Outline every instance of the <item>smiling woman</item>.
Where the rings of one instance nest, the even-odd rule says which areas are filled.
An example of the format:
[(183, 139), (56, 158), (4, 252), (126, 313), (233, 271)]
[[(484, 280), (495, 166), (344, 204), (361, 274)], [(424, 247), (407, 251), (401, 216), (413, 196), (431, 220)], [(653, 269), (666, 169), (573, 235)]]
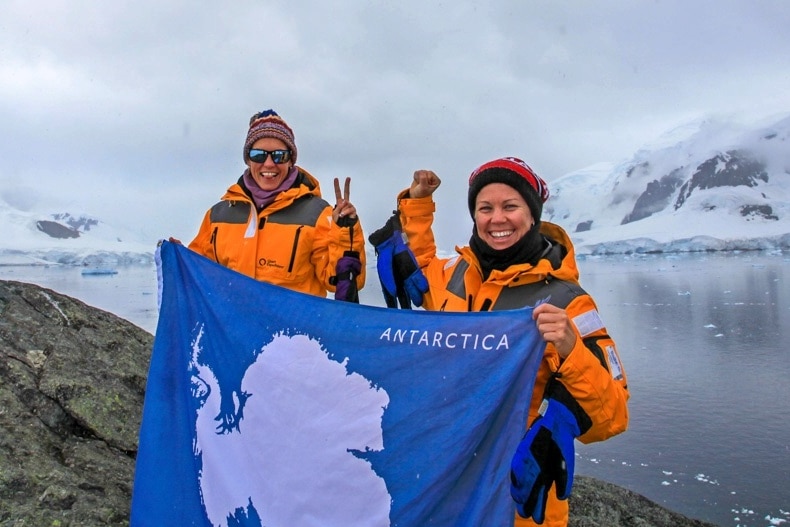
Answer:
[(322, 197), (318, 181), (304, 169), (296, 165), (298, 151), (293, 130), (274, 110), (266, 110), (251, 117), (243, 149), (243, 158), (247, 168), (237, 182), (230, 187), (220, 201), (206, 212), (198, 233), (189, 245), (190, 249), (227, 267), (259, 280), (318, 296), (326, 296), (328, 290), (336, 293), (335, 298), (358, 302), (358, 291), (364, 286), (365, 276), (364, 236), (354, 208), (349, 199), (351, 178), (346, 178), (345, 189), (341, 195), (339, 181), (335, 179), (336, 204), (333, 208)]
[(530, 399), (527, 433), (516, 451), (512, 452), (510, 493), (519, 516), (514, 519), (517, 526), (544, 524), (550, 527), (567, 526), (569, 515), (568, 500), (573, 479), (574, 439), (586, 443), (599, 442), (625, 431), (628, 421), (626, 376), (615, 346), (591, 296), (580, 285), (573, 244), (561, 226), (541, 221), (543, 204), (549, 196), (547, 184), (523, 161), (512, 156), (487, 162), (473, 171), (469, 179), (468, 205), (475, 224), (469, 246), (459, 248), (453, 259), (437, 256), (432, 227), (435, 206), (432, 195), (442, 182), (432, 170), (416, 170), (411, 187), (398, 195), (398, 216), (412, 252), (429, 285), (417, 303), (429, 310), (463, 312), (504, 310), (531, 307), (531, 318), (546, 345)]
[(543, 203), (549, 198), (549, 191), (546, 183), (533, 172), (531, 168), (522, 161), (507, 158), (491, 161), (481, 166), (472, 173), (469, 179), (468, 204), (470, 213), (475, 221), (475, 226), (471, 243), (475, 250), (488, 253), (492, 250), (512, 250), (500, 257), (509, 263), (515, 251), (519, 250), (535, 253), (543, 250), (543, 244), (539, 232)]

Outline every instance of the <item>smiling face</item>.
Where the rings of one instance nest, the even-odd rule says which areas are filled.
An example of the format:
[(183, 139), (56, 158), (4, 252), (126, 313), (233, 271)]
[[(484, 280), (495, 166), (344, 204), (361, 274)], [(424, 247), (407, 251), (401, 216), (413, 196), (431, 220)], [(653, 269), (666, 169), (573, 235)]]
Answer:
[[(260, 188), (268, 191), (277, 189), (286, 178), (293, 162), (289, 161), (279, 164), (274, 163), (270, 154), (266, 159), (264, 163), (256, 163), (249, 159), (247, 163), (249, 167), (251, 175)], [(268, 151), (279, 150), (287, 150), (288, 146), (282, 141), (278, 139), (270, 137), (265, 137), (257, 140), (252, 146), (252, 149), (259, 149)]]
[(481, 239), (493, 249), (500, 250), (509, 248), (524, 236), (534, 224), (534, 219), (526, 202), (519, 192), (509, 185), (502, 183), (491, 183), (482, 188), (476, 197), (474, 215), (477, 232)]

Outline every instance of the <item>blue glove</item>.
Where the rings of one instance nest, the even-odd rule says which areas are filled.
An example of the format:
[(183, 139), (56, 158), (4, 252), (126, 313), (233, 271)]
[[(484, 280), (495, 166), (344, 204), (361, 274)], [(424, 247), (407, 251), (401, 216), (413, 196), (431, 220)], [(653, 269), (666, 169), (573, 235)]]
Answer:
[(592, 424), (589, 417), (560, 382), (552, 378), (547, 388), (547, 395), (542, 402), (539, 415), (531, 425), (517, 448), (511, 462), (511, 495), (516, 503), (518, 514), (525, 518), (532, 517), (536, 523), (540, 524), (544, 521), (548, 491), (553, 483), (558, 499), (565, 500), (570, 496), (572, 486), (575, 460), (574, 439), (588, 430)]
[(413, 304), (418, 307), (422, 305), (423, 301), (423, 295), (427, 292), (429, 288), (427, 280), (420, 268), (419, 268), (415, 257), (404, 241), (405, 236), (399, 230), (394, 236), (396, 240), (394, 249), (393, 262), (392, 266), (395, 271), (396, 284), (404, 289), (408, 297)]
[(397, 212), (389, 218), (384, 226), (373, 233), (369, 237), (369, 241), (374, 245), (377, 256), (377, 269), (387, 307), (397, 307), (398, 302), (403, 309), (410, 309), (412, 303), (418, 307), (422, 305), (424, 293), (428, 292), (428, 284), (427, 280), (417, 264), (416, 259), (411, 251), (405, 243)]

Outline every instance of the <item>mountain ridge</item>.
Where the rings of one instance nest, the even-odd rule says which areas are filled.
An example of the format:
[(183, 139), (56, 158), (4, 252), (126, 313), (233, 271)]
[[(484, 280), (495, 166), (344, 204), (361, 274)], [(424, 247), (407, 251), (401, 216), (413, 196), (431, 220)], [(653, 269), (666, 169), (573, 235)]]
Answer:
[(0, 201), (0, 219), (5, 227), (5, 235), (0, 242), (0, 265), (50, 265), (54, 264), (92, 266), (105, 266), (147, 264), (153, 263), (155, 244), (146, 243), (141, 235), (129, 230), (110, 225), (89, 214), (73, 214), (69, 212), (59, 212), (48, 214), (19, 211)]
[[(619, 164), (599, 164), (564, 176), (549, 183), (553, 195), (546, 205), (542, 218), (562, 225), (569, 231), (580, 254), (635, 252), (674, 252), (724, 250), (790, 249), (790, 115), (766, 124), (754, 128), (709, 119), (687, 124), (667, 133), (671, 140), (661, 139), (637, 151), (633, 157)], [(677, 138), (678, 130), (682, 131), (683, 138)]]

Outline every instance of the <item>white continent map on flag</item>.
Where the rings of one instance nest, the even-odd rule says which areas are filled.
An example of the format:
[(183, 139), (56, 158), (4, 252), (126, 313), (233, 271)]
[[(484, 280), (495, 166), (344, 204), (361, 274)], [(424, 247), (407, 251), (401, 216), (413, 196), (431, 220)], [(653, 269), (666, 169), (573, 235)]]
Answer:
[[(202, 461), (200, 487), (209, 520), (215, 526), (226, 526), (227, 518), (257, 515), (262, 525), (271, 527), (299, 525), (304, 516), (320, 518), (328, 525), (389, 526), (390, 498), (383, 479), (376, 474), (368, 462), (355, 456), (354, 451), (381, 450), (383, 446), (381, 417), (389, 401), (385, 392), (374, 387), (360, 375), (346, 372), (345, 364), (330, 360), (318, 342), (303, 335), (276, 337), (259, 352), (255, 361), (244, 374), (241, 387), (245, 402), (243, 416), (238, 427), (218, 435), (216, 416), (220, 414), (221, 388), (209, 365), (200, 363), (200, 331), (194, 345), (193, 361), (195, 392), (200, 400), (196, 423), (196, 454)], [(333, 488), (344, 495), (342, 502), (325, 492), (325, 488)], [(252, 474), (244, 475), (249, 466), (257, 467)], [(295, 500), (300, 506), (290, 505)]]

